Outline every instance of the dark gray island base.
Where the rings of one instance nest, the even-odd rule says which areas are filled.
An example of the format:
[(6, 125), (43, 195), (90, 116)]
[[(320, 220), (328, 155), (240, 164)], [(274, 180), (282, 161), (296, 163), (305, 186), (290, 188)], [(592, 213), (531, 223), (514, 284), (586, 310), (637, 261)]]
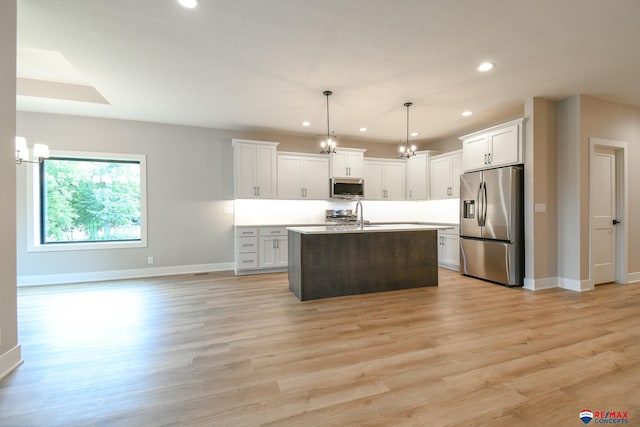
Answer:
[(333, 297), (414, 288), (438, 285), (437, 236), (437, 229), (425, 227), (408, 229), (380, 228), (337, 232), (327, 227), (326, 232), (316, 231), (306, 232), (297, 230), (308, 230), (312, 227), (288, 230), (288, 269), (289, 289), (302, 301)]

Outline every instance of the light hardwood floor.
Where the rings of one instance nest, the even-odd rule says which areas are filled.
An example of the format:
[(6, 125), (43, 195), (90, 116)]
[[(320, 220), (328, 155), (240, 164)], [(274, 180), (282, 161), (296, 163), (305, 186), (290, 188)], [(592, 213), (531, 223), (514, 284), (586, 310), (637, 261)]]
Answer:
[(602, 285), (592, 292), (578, 293), (556, 289), (536, 292), (506, 288), (440, 269), (440, 286), (300, 303), (289, 291), (286, 274), (235, 277), (228, 273), (19, 289), (19, 323), (24, 365), (0, 382), (0, 426), (175, 426), (278, 426), (351, 425), (374, 426), (580, 426), (579, 411), (586, 408), (596, 411), (628, 411), (629, 425), (640, 424), (640, 285)]

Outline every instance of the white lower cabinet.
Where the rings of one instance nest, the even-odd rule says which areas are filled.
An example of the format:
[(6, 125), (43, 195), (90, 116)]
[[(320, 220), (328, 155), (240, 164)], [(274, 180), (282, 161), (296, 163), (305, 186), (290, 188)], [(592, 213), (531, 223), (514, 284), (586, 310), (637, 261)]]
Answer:
[(281, 226), (273, 227), (250, 227), (238, 226), (236, 229), (236, 274), (243, 274), (262, 273), (268, 270), (281, 270), (286, 269), (288, 262), (287, 248), (288, 246), (288, 240), (286, 227)]
[(438, 230), (438, 264), (440, 267), (458, 271), (460, 270), (460, 261), (459, 254), (460, 256), (459, 239), (459, 227), (456, 227), (449, 229)]

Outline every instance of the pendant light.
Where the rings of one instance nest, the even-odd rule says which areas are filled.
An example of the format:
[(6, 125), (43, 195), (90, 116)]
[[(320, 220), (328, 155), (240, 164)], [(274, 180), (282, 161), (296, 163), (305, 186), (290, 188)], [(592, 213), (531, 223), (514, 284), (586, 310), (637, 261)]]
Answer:
[(412, 102), (407, 102), (403, 104), (407, 110), (407, 119), (406, 140), (406, 144), (402, 144), (400, 147), (400, 157), (407, 158), (407, 159), (411, 157), (416, 155), (416, 145), (409, 145), (409, 107), (412, 106)]
[(335, 147), (336, 147), (335, 135), (332, 136), (330, 131), (329, 112), (329, 96), (332, 95), (332, 91), (328, 90), (324, 90), (322, 94), (326, 96), (327, 114), (327, 130), (326, 139), (321, 140), (321, 153), (326, 154), (336, 153)]

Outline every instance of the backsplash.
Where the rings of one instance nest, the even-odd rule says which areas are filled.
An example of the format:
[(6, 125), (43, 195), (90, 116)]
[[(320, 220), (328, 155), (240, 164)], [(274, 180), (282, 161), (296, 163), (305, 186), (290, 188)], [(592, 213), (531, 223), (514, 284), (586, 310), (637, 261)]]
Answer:
[[(319, 224), (325, 221), (325, 210), (334, 209), (355, 209), (356, 201), (317, 201), (295, 200), (258, 200), (240, 199), (234, 201), (234, 225), (285, 224)], [(364, 218), (372, 222), (404, 222), (459, 223), (459, 199), (446, 199), (444, 200), (420, 201), (362, 201)]]

